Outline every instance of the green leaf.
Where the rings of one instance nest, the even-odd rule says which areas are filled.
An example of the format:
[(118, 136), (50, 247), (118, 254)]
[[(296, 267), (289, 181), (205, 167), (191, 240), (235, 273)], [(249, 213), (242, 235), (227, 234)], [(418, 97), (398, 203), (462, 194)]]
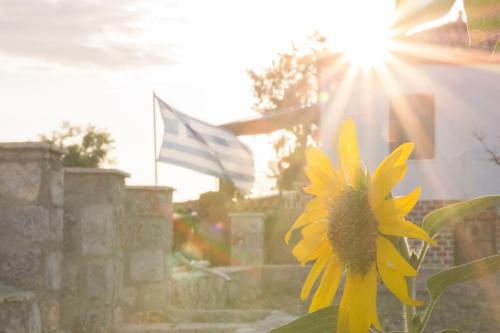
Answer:
[(422, 224), (423, 229), (428, 233), (430, 237), (433, 237), (437, 234), (446, 226), (458, 223), (462, 219), (474, 215), (496, 203), (500, 203), (500, 195), (492, 195), (477, 198), (457, 203), (435, 210), (424, 217)]
[(338, 307), (337, 305), (324, 308), (303, 316), (283, 326), (273, 330), (267, 333), (322, 333), (324, 332), (335, 333), (337, 320)]
[(464, 282), (475, 280), (495, 273), (500, 270), (500, 254), (498, 254), (455, 267), (439, 273), (429, 278), (427, 282), (427, 286), (431, 297), (431, 301), (436, 300), (446, 288), (452, 285)]
[(420, 25), (431, 21), (439, 19), (448, 14), (455, 2), (455, 0), (435, 0), (427, 1), (405, 0), (396, 0), (396, 17), (393, 29), (399, 33), (403, 34)]
[(460, 333), (460, 331), (456, 329), (446, 329), (444, 330), (438, 331), (435, 333)]
[(455, 267), (439, 273), (431, 277), (427, 281), (427, 286), (430, 296), (430, 301), (425, 311), (422, 322), (422, 328), (424, 328), (437, 301), (443, 292), (450, 286), (460, 283), (475, 280), (495, 273), (500, 270), (500, 254), (498, 254)]
[(477, 43), (500, 30), (500, 15), (498, 15), (500, 8), (500, 2), (497, 0), (464, 0), (464, 8), (466, 13), (468, 29), (472, 44)]

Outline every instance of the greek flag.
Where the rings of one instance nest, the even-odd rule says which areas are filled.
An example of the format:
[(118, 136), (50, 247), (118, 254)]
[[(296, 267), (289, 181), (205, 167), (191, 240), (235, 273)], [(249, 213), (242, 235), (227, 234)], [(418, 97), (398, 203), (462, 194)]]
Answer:
[(205, 174), (231, 181), (237, 189), (243, 193), (249, 193), (254, 183), (254, 164), (251, 150), (237, 138), (234, 134), (227, 130), (204, 122), (182, 113), (156, 97), (164, 124), (164, 132), (162, 146), (159, 154), (158, 161), (169, 163), (190, 169)]

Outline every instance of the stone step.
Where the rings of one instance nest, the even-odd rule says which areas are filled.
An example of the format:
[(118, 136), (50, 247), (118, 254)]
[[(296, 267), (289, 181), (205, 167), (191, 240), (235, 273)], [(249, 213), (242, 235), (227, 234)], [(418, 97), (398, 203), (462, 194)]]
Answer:
[(242, 322), (254, 322), (265, 318), (275, 311), (271, 310), (261, 309), (201, 309), (185, 310), (170, 308), (168, 310), (169, 322), (182, 323), (213, 322), (235, 323)]
[[(280, 311), (272, 311), (262, 319), (258, 319), (252, 322), (213, 322), (217, 318), (212, 318), (204, 322), (178, 323), (133, 324), (124, 324), (119, 327), (115, 328), (114, 333), (266, 333), (273, 329), (283, 325), (297, 318), (296, 316)], [(264, 310), (239, 310), (237, 311), (256, 312), (261, 311), (263, 314)], [(235, 310), (218, 310), (219, 312), (224, 311), (231, 312)]]
[(247, 332), (252, 332), (253, 323), (183, 323), (179, 324), (165, 323), (156, 323), (152, 324), (124, 324), (114, 330), (115, 333), (235, 333), (249, 331)]

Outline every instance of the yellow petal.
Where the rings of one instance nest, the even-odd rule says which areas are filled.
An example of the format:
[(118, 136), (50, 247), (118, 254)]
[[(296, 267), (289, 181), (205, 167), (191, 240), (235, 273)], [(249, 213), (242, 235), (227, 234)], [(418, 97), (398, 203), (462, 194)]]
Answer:
[(421, 192), (421, 187), (418, 187), (413, 191), (407, 195), (399, 197), (392, 199), (388, 199), (383, 202), (381, 206), (374, 211), (374, 212), (379, 223), (384, 223), (384, 221), (388, 221), (393, 220), (396, 218), (402, 218), (406, 216), (413, 208), (417, 202), (420, 196)]
[(318, 184), (311, 184), (303, 188), (303, 191), (307, 194), (313, 195), (319, 197), (323, 197), (328, 194), (324, 192), (324, 190), (322, 186)]
[[(338, 176), (328, 156), (318, 148), (310, 147), (306, 149), (305, 155), (306, 153), (307, 164), (305, 170), (308, 179), (312, 182), (312, 186), (306, 188), (307, 193), (313, 194), (319, 196), (334, 196), (340, 189), (337, 180), (338, 180)], [(312, 189), (312, 193), (310, 193)]]
[(305, 151), (306, 160), (308, 165), (316, 166), (323, 169), (328, 172), (335, 175), (335, 171), (332, 163), (330, 159), (327, 154), (322, 151), (321, 149), (313, 147), (308, 147)]
[(346, 274), (343, 293), (339, 307), (337, 322), (337, 332), (349, 332), (349, 318), (351, 314), (350, 312), (351, 306), (351, 301), (353, 290), (353, 283), (352, 274), (349, 270)]
[(367, 332), (372, 324), (380, 329), (381, 326), (378, 318), (376, 306), (377, 280), (376, 268), (373, 264), (369, 271), (364, 276), (360, 274), (353, 274), (353, 280), (349, 321), (349, 332)]
[(305, 172), (307, 177), (311, 182), (317, 189), (317, 193), (319, 193), (319, 196), (330, 196), (334, 195), (337, 190), (337, 186), (335, 180), (335, 176), (326, 170), (317, 167), (313, 165), (307, 165), (305, 168)]
[(300, 263), (304, 264), (309, 261), (313, 260), (317, 258), (321, 252), (323, 247), (329, 246), (326, 234), (319, 234), (317, 235), (304, 238), (299, 242), (297, 244), (292, 250), (293, 254)]
[(330, 259), (332, 255), (331, 250), (325, 247), (322, 253), (316, 261), (312, 267), (303, 285), (300, 296), (303, 301), (308, 298), (311, 290), (315, 282), (323, 270)]
[(369, 202), (372, 209), (376, 211), (384, 201), (395, 185), (405, 176), (407, 169), (407, 165), (402, 165), (400, 166), (394, 167), (387, 171), (382, 173), (374, 174), (371, 182), (369, 188)]
[(416, 225), (408, 221), (401, 220), (390, 223), (384, 223), (378, 225), (378, 230), (383, 234), (396, 236), (403, 237), (416, 238), (427, 242), (432, 245), (436, 245), (436, 241), (428, 236), (428, 234), (423, 229)]
[(319, 197), (312, 200), (308, 203), (305, 209), (304, 213), (301, 214), (292, 226), (285, 235), (285, 243), (288, 244), (293, 230), (300, 228), (306, 225), (327, 218), (329, 213), (326, 207), (325, 203), (324, 198)]
[(368, 276), (369, 281), (367, 288), (368, 300), (367, 298), (368, 305), (368, 309), (370, 316), (370, 322), (376, 329), (380, 331), (382, 330), (380, 321), (378, 316), (376, 300), (377, 298), (377, 274), (376, 265), (374, 264), (371, 271), (368, 273), (374, 275), (369, 277)]
[(333, 299), (339, 285), (342, 274), (343, 267), (338, 260), (331, 258), (327, 266), (324, 271), (320, 284), (312, 300), (309, 309), (309, 313), (331, 305)]
[(384, 159), (378, 167), (373, 175), (372, 182), (369, 189), (369, 199), (372, 209), (378, 208), (382, 203), (394, 186), (403, 178), (406, 171), (406, 161), (411, 154), (414, 148), (414, 144), (410, 143), (405, 143), (396, 148), (391, 154)]
[(325, 220), (320, 221), (309, 224), (302, 229), (301, 232), (302, 236), (305, 238), (316, 234), (325, 233), (328, 231), (328, 226), (326, 218)]
[(404, 259), (400, 253), (396, 248), (386, 237), (378, 236), (376, 241), (376, 245), (377, 253), (380, 252), (379, 254), (381, 259), (386, 266), (391, 267), (406, 276), (410, 276), (412, 277), (416, 276), (416, 272), (414, 268)]
[(357, 185), (357, 177), (360, 170), (360, 161), (356, 130), (355, 124), (352, 118), (348, 118), (341, 126), (340, 139), (340, 165), (351, 185), (351, 186), (356, 187)]
[(409, 297), (407, 287), (406, 280), (403, 274), (394, 268), (387, 265), (387, 261), (386, 256), (383, 251), (379, 250), (377, 242), (377, 266), (379, 274), (386, 287), (405, 304), (418, 306), (422, 304), (422, 302), (413, 299)]

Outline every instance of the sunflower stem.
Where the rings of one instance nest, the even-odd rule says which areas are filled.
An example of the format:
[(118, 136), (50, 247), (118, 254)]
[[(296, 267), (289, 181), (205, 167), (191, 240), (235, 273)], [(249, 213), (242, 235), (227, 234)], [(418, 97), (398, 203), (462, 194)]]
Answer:
[[(403, 307), (403, 311), (404, 325), (405, 333), (417, 333), (417, 327), (414, 320), (416, 312), (415, 306), (404, 304)], [(415, 298), (415, 278), (406, 278), (407, 281), (409, 297), (413, 299)], [(400, 248), (402, 249), (403, 255), (408, 262), (411, 258), (410, 247), (406, 239), (405, 240)]]

